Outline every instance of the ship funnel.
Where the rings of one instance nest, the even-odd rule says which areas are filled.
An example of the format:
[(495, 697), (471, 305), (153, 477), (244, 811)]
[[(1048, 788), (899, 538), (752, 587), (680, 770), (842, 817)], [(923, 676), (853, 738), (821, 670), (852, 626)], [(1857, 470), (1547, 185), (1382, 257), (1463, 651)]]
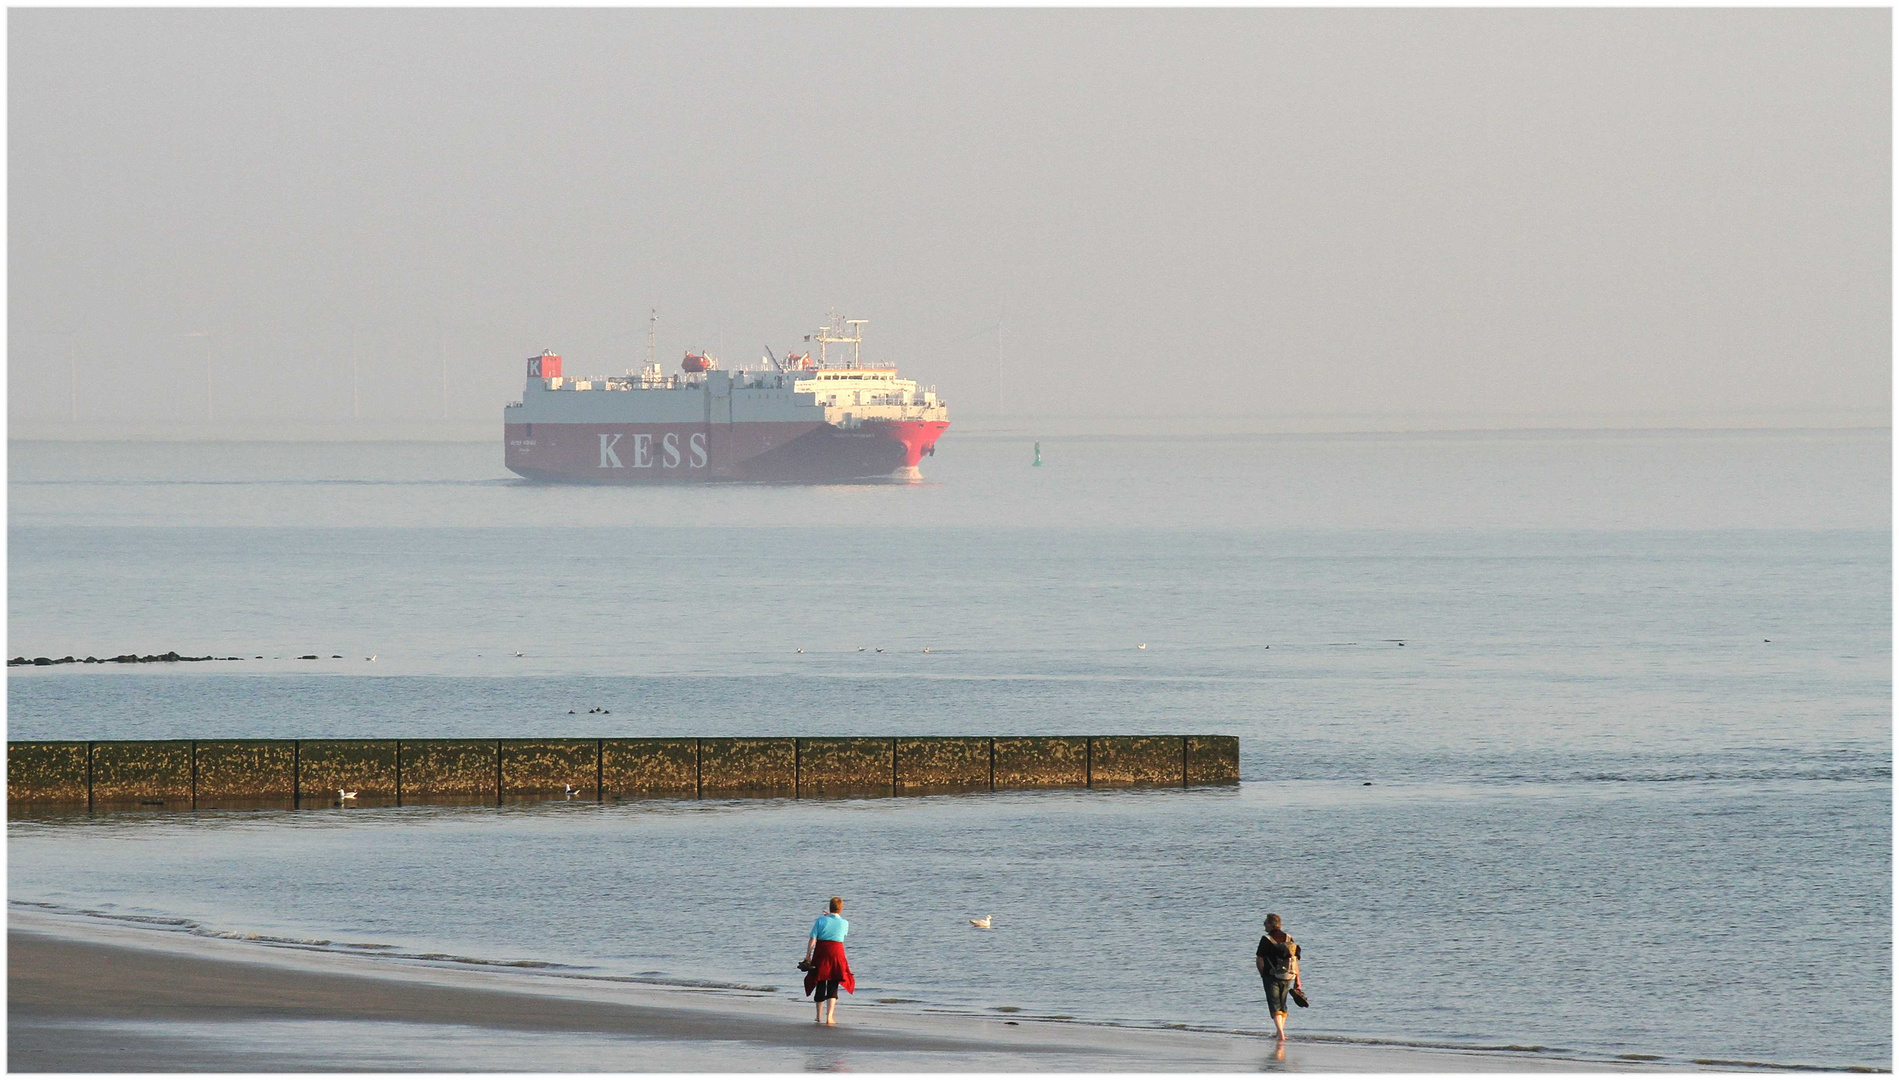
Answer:
[(553, 378), (562, 376), (562, 357), (545, 349), (542, 354), (529, 358), (527, 374), (529, 378)]

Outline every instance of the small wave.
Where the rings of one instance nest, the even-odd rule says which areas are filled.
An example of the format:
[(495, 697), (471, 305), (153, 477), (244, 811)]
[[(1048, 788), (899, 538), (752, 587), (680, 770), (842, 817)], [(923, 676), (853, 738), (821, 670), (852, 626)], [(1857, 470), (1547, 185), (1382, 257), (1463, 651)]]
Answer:
[(470, 957), (441, 953), (410, 953), (408, 954), (390, 954), (399, 958), (479, 966), (533, 969), (548, 969), (573, 968), (574, 966), (545, 961), (521, 960), (501, 960)]
[(86, 916), (116, 921), (177, 930), (195, 930), (199, 925), (188, 919), (168, 917), (113, 913), (81, 908), (75, 913)]
[(654, 973), (650, 976), (620, 976), (600, 974), (565, 974), (550, 971), (548, 977), (573, 979), (599, 982), (650, 985), (699, 990), (732, 990), (759, 993), (777, 993), (781, 988), (777, 986), (691, 979)]
[(556, 978), (662, 986), (704, 991), (778, 992), (777, 986), (685, 978), (654, 971), (628, 976), (600, 974), (585, 966), (543, 960), (487, 958), (440, 952), (408, 952), (388, 943), (340, 942), (332, 939), (296, 937), (214, 929), (188, 918), (108, 912), (39, 901), (9, 900), (10, 906), (37, 909), (57, 914), (110, 921), (158, 931), (286, 949), (368, 955), (373, 959), (516, 970)]
[(1868, 1066), (1828, 1066), (1801, 1064), (1787, 1064), (1735, 1059), (1715, 1059), (1698, 1058), (1690, 1060), (1693, 1064), (1706, 1066), (1728, 1068), (1744, 1068), (1793, 1071), (1814, 1071), (1860, 1073), (1890, 1073), (1891, 1069)]
[(1705, 782), (1726, 782), (1829, 781), (1840, 782), (1891, 781), (1893, 774), (1891, 765), (1869, 765), (1855, 767), (1800, 769), (1717, 769), (1674, 772), (1640, 773), (1605, 772), (1576, 774), (1570, 777), (1551, 777), (1546, 780), (1557, 782), (1655, 784)]
[(235, 940), (265, 944), (281, 944), (315, 946), (329, 946), (335, 943), (327, 939), (315, 939), (289, 938), (250, 933), (204, 930), (197, 933), (202, 936), (230, 940)]

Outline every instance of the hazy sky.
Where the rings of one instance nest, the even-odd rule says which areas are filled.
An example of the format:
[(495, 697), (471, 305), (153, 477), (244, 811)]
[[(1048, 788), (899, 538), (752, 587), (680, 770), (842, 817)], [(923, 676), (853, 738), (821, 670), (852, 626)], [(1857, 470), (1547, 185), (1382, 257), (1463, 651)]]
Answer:
[(355, 329), (365, 418), (439, 417), (446, 352), (453, 417), (492, 418), (519, 390), (523, 357), (553, 347), (575, 374), (617, 373), (644, 360), (648, 307), (660, 309), (660, 359), (709, 346), (734, 364), (792, 346), (831, 309), (869, 319), (867, 355), (940, 387), (954, 415), (996, 412), (998, 331), (1008, 412), (1107, 414), (1761, 413), (1888, 409), (1891, 394), (1890, 13), (1883, 10), (638, 11), (10, 10), (9, 25), (9, 418), (18, 423), (67, 416), (69, 350), (78, 360), (81, 419), (202, 419), (207, 352), (216, 365), (218, 419), (348, 419), (351, 328)]

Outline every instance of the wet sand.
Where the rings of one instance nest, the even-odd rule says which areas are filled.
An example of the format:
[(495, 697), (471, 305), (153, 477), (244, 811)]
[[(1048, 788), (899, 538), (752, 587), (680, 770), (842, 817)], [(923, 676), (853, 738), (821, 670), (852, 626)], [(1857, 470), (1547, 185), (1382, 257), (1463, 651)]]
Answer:
[(1274, 1039), (1231, 1034), (1110, 1027), (1045, 1020), (914, 1013), (846, 997), (836, 1028), (814, 1025), (811, 1006), (791, 992), (709, 991), (482, 970), (458, 970), (113, 927), (94, 928), (14, 913), (8, 929), (8, 1071), (790, 1071), (1216, 1071), (1269, 1068), (1378, 1072), (1514, 1071), (1602, 1066), (1535, 1053), (1472, 1052), (1291, 1040), (1281, 1055)]

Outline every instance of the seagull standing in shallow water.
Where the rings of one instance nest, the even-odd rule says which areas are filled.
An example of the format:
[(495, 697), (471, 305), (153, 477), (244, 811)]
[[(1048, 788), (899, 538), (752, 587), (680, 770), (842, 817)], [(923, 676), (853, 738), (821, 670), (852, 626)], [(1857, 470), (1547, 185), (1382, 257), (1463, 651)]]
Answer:
[(972, 919), (968, 920), (972, 926), (981, 929), (988, 929), (992, 927), (993, 915), (989, 915), (979, 919)]

